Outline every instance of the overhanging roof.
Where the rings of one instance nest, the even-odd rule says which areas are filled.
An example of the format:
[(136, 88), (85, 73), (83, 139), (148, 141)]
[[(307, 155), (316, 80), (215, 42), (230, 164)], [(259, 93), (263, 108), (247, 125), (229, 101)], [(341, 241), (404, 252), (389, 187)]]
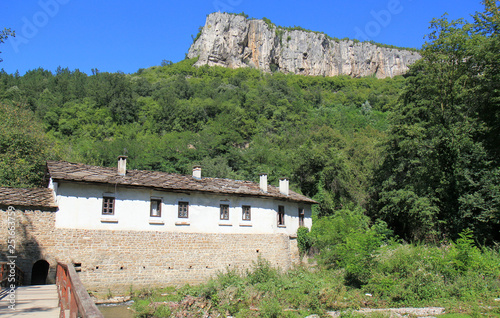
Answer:
[(259, 184), (249, 181), (245, 181), (217, 178), (205, 178), (197, 179), (190, 176), (156, 171), (134, 170), (127, 170), (126, 176), (119, 175), (116, 168), (102, 167), (62, 161), (47, 161), (47, 167), (49, 176), (56, 182), (64, 181), (119, 185), (125, 186), (154, 188), (159, 190), (182, 191), (220, 194), (250, 196), (279, 199), (289, 201), (302, 202), (314, 204), (318, 202), (298, 193), (289, 190), (289, 195), (281, 194), (278, 187), (268, 185), (268, 192), (261, 191)]
[(16, 188), (0, 187), (0, 206), (27, 207), (37, 207), (56, 208), (57, 206), (54, 200), (54, 194), (52, 189), (44, 188)]

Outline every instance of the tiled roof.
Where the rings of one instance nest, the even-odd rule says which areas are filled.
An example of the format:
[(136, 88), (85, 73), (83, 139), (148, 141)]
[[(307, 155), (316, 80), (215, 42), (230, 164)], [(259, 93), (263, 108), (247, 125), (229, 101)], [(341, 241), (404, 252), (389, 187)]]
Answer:
[(18, 188), (12, 188), (0, 187), (0, 205), (5, 206), (11, 206), (18, 207), (16, 206), (31, 207), (44, 207), (53, 208), (57, 207), (54, 198), (53, 190), (46, 188), (34, 188), (30, 189)]
[(201, 192), (250, 196), (269, 197), (298, 202), (317, 203), (317, 202), (303, 195), (290, 191), (288, 196), (280, 193), (279, 188), (268, 185), (268, 189), (267, 193), (260, 190), (259, 184), (253, 182), (216, 178), (208, 178), (196, 179), (191, 176), (154, 171), (132, 170), (127, 170), (126, 175), (122, 176), (117, 173), (117, 168), (101, 167), (61, 161), (48, 161), (47, 166), (49, 175), (55, 181), (67, 181), (108, 184), (130, 186), (153, 188), (163, 190), (178, 191)]

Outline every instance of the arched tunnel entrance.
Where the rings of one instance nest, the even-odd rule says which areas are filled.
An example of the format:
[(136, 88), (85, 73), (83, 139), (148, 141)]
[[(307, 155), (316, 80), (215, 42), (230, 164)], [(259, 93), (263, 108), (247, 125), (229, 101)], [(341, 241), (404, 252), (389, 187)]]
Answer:
[(33, 264), (31, 275), (31, 285), (45, 285), (49, 269), (49, 264), (47, 261), (43, 260), (39, 260)]

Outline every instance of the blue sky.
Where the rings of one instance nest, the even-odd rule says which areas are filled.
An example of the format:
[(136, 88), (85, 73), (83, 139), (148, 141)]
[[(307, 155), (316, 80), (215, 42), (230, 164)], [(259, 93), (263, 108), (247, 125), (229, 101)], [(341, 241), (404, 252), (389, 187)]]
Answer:
[(129, 0), (26, 0), (22, 1), (4, 1), (0, 13), (0, 28), (9, 27), (16, 31), (17, 36), (0, 45), (1, 56), (4, 60), (0, 65), (7, 73), (14, 73), (17, 69), (22, 76), (26, 71), (40, 67), (53, 71), (59, 66), (82, 71), (90, 74), (93, 67), (102, 71), (132, 73), (142, 68), (158, 65), (165, 59), (177, 62), (184, 58), (200, 26), (204, 25), (207, 14), (217, 11), (244, 12), (254, 18), (266, 17), (276, 24), (284, 26), (297, 26), (316, 31), (321, 31), (333, 37), (367, 39), (382, 43), (405, 47), (421, 48), (431, 19), (447, 12), (450, 19), (467, 18), (476, 11), (482, 11), (483, 7), (479, 0), (313, 0), (306, 1), (218, 0), (190, 0), (186, 1), (152, 0), (133, 1)]

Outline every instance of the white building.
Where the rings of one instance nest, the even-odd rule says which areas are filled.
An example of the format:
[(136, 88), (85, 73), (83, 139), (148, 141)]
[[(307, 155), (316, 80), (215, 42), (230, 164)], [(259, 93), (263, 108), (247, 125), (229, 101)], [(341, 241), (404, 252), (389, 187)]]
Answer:
[[(0, 240), (6, 242), (12, 234), (10, 229), (15, 228), (17, 264), (25, 274), (25, 283), (54, 282), (57, 261), (74, 264), (84, 285), (93, 293), (126, 292), (132, 287), (139, 288), (201, 282), (228, 268), (248, 269), (259, 256), (265, 258), (274, 266), (287, 269), (299, 261), (296, 232), (299, 226), (311, 227), (311, 207), (315, 201), (289, 190), (287, 179), (282, 179), (278, 188), (267, 184), (267, 175), (260, 175), (260, 183), (225, 179), (203, 178), (199, 167), (194, 167), (192, 176), (150, 171), (126, 170), (126, 157), (119, 157), (118, 168), (110, 168), (58, 161), (47, 162), (48, 189), (24, 189), (0, 188)], [(6, 262), (12, 253), (4, 243), (0, 248), (0, 262)]]
[(311, 206), (315, 201), (289, 190), (288, 179), (281, 179), (279, 187), (267, 185), (267, 174), (260, 175), (260, 184), (247, 181), (201, 177), (201, 167), (194, 167), (192, 176), (149, 171), (126, 170), (126, 156), (119, 157), (118, 169), (63, 162), (49, 161), (47, 165), (50, 180), (49, 187), (54, 190), (59, 209), (56, 215), (56, 228), (63, 228), (102, 230), (127, 230), (202, 233), (281, 234), (294, 235), (299, 226), (312, 227)]

